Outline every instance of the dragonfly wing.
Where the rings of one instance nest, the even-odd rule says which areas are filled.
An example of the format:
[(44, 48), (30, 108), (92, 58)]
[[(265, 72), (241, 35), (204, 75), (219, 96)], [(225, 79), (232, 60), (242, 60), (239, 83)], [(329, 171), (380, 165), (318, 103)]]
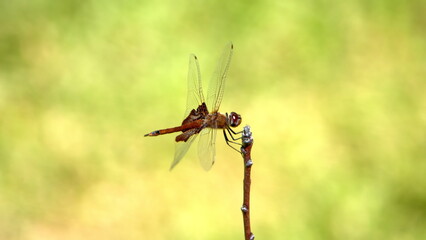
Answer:
[(174, 159), (171, 165), (170, 170), (171, 170), (177, 165), (187, 152), (194, 141), (197, 138), (198, 134), (194, 134), (185, 142), (181, 141), (175, 143), (175, 152)]
[(215, 161), (215, 143), (217, 130), (215, 129), (210, 128), (206, 128), (201, 131), (199, 135), (200, 135), (198, 149), (198, 153), (200, 162), (202, 166), (206, 171), (210, 170), (213, 165)]
[(207, 98), (207, 106), (210, 112), (214, 112), (218, 111), (221, 102), (223, 97), (224, 89), (229, 67), (233, 52), (233, 45), (230, 41), (226, 46), (224, 51), (219, 61), (216, 69), (211, 79), (208, 87)]
[(185, 119), (191, 111), (193, 109), (197, 109), (198, 106), (205, 101), (202, 88), (200, 69), (197, 57), (193, 54), (191, 54), (189, 58), (188, 80), (187, 91), (187, 101), (186, 108), (184, 116)]

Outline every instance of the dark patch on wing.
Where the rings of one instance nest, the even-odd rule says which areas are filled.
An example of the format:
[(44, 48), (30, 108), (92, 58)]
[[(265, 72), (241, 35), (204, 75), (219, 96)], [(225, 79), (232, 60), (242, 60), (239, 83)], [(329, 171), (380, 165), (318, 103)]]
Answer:
[(182, 125), (195, 121), (200, 119), (204, 119), (209, 113), (207, 109), (207, 107), (205, 103), (203, 102), (202, 104), (198, 106), (197, 110), (193, 109), (191, 111), (187, 117), (183, 120)]
[(175, 141), (178, 142), (182, 141), (185, 142), (189, 139), (192, 135), (197, 134), (203, 129), (201, 128), (192, 128), (194, 129), (190, 129), (177, 136), (176, 135)]

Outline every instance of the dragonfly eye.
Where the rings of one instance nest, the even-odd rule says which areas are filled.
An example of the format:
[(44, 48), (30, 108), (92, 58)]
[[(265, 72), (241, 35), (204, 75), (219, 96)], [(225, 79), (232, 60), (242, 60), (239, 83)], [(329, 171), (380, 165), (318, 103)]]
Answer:
[(235, 127), (239, 126), (242, 120), (240, 115), (234, 112), (231, 112), (229, 116), (229, 123), (231, 127)]

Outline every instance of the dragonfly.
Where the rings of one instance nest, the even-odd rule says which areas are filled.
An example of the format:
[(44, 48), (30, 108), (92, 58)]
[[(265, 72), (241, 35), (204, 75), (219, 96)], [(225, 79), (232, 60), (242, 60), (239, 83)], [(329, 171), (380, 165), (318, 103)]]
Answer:
[(242, 120), (241, 116), (235, 112), (227, 113), (223, 114), (218, 112), (223, 97), (225, 85), (230, 64), (233, 53), (233, 42), (227, 44), (220, 58), (217, 66), (209, 83), (206, 99), (204, 97), (202, 86), (200, 69), (198, 59), (194, 54), (190, 54), (189, 61), (187, 102), (183, 121), (180, 126), (153, 131), (143, 136), (157, 136), (172, 133), (179, 132), (175, 139), (175, 156), (170, 168), (171, 170), (181, 161), (194, 141), (199, 135), (198, 150), (198, 155), (201, 165), (206, 171), (210, 170), (215, 161), (215, 143), (217, 130), (222, 130), (227, 145), (239, 152), (232, 144), (240, 144), (234, 141), (241, 139), (236, 136), (242, 132), (235, 132), (232, 128), (239, 126)]

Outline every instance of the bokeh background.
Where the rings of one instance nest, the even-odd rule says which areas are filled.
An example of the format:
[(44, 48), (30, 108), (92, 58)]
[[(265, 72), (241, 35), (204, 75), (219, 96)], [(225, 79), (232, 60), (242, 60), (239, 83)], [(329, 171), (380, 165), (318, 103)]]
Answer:
[(243, 239), (242, 215), (239, 209), (242, 202), (242, 158), (226, 145), (219, 133), (217, 141), (217, 160), (211, 171), (205, 172), (198, 163), (195, 149), (170, 173), (169, 168), (174, 152), (174, 135), (144, 139), (143, 134), (159, 128), (175, 126), (181, 122), (186, 100), (186, 76), (189, 53), (197, 53), (204, 80), (208, 80), (226, 43), (233, 40), (235, 49), (221, 112), (235, 111), (243, 115), (243, 123), (251, 126), (254, 135), (251, 208), (252, 229), (258, 239), (426, 239), (426, 2), (421, 0), (331, 1), (82, 1), (18, 0), (0, 2), (0, 239), (16, 240), (66, 239)]

